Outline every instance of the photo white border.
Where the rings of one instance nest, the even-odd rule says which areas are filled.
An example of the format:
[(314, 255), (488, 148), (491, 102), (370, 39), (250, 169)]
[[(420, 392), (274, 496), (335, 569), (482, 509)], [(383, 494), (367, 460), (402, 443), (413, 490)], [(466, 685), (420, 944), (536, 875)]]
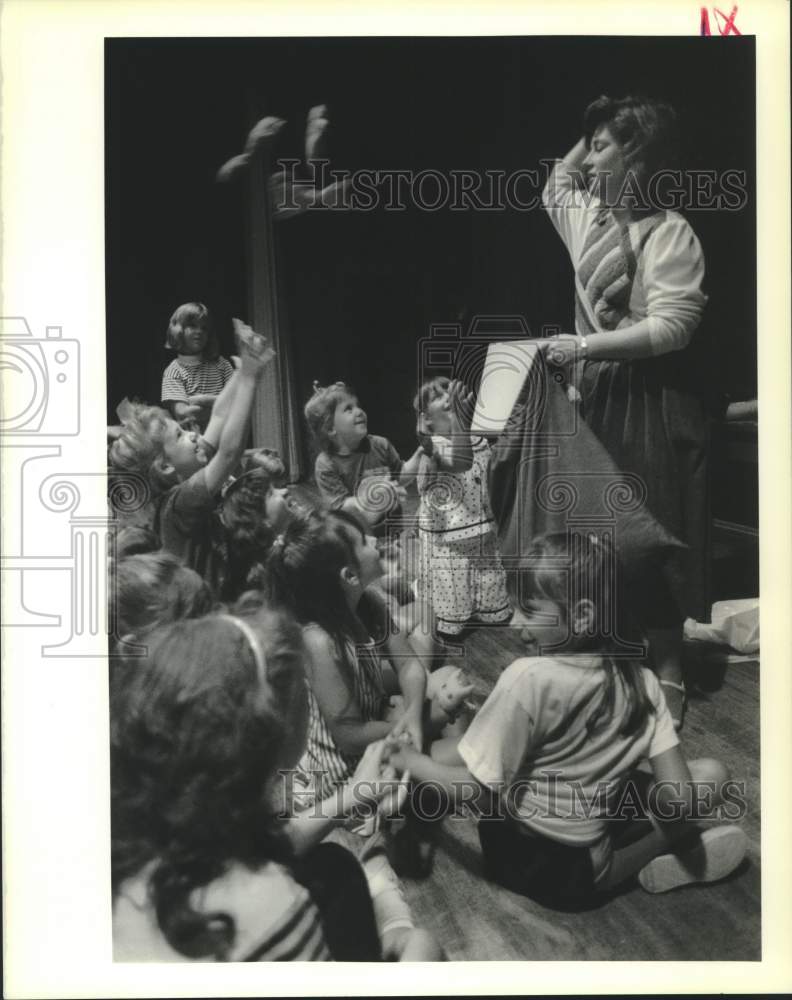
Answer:
[[(4, 629), (3, 707), (4, 977), (7, 997), (60, 997), (464, 994), (769, 991), (792, 989), (792, 862), (789, 799), (792, 734), (790, 483), (789, 7), (785, 0), (743, 0), (735, 22), (742, 33), (756, 35), (758, 148), (757, 163), (760, 425), (761, 621), (764, 670), (761, 677), (763, 961), (756, 963), (467, 962), (413, 967), (249, 965), (113, 965), (110, 924), (108, 765), (98, 748), (107, 746), (106, 665), (100, 660), (43, 660), (40, 635), (29, 629)], [(659, 3), (529, 2), (391, 4), (234, 1), (220, 5), (196, 0), (4, 0), (2, 7), (2, 315), (24, 315), (36, 337), (53, 323), (81, 341), (83, 363), (82, 434), (63, 448), (69, 471), (101, 472), (105, 446), (105, 357), (104, 38), (126, 36), (427, 35), (697, 35), (701, 4), (676, 0)], [(3, 513), (13, 510), (16, 484), (3, 481)]]

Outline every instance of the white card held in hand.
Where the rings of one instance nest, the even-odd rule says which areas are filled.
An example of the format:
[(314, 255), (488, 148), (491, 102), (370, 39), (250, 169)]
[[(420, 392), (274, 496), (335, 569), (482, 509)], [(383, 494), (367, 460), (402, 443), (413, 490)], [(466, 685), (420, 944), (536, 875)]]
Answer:
[(530, 340), (517, 340), (505, 342), (495, 342), (488, 347), (470, 432), (489, 436), (497, 436), (502, 432), (530, 370), (537, 351), (535, 343)]

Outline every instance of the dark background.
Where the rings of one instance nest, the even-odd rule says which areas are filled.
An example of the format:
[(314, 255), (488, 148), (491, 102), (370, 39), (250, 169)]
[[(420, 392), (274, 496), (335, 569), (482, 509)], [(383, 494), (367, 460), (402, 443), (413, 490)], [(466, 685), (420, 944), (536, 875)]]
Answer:
[[(754, 46), (752, 38), (535, 38), (182, 39), (119, 39), (106, 42), (106, 178), (108, 413), (126, 395), (156, 401), (167, 355), (162, 346), (168, 319), (178, 303), (197, 299), (209, 305), (224, 354), (231, 353), (231, 315), (247, 318), (245, 183), (216, 184), (217, 167), (242, 149), (249, 126), (264, 114), (277, 114), (290, 122), (277, 147), (278, 157), (300, 156), (306, 109), (322, 101), (330, 106), (332, 166), (344, 170), (513, 170), (540, 167), (540, 160), (561, 156), (578, 140), (584, 106), (600, 94), (644, 93), (669, 100), (680, 114), (685, 154), (682, 165), (695, 169), (747, 171), (749, 203), (740, 211), (687, 211), (705, 251), (710, 301), (700, 335), (698, 380), (713, 397), (749, 398), (756, 395), (756, 304)], [(402, 453), (411, 452), (418, 340), (435, 324), (486, 313), (523, 315), (534, 334), (547, 325), (572, 330), (572, 273), (564, 246), (541, 211), (387, 211), (380, 207), (370, 212), (310, 212), (277, 224), (280, 264), (300, 402), (310, 394), (311, 381), (351, 380), (368, 412), (370, 429), (391, 438)]]

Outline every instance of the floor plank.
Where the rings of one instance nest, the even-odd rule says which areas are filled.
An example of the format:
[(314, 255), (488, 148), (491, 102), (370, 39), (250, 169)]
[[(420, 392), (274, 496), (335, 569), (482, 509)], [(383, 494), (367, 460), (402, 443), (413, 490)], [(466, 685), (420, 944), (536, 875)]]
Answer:
[[(730, 664), (719, 689), (705, 694), (694, 691), (681, 740), (688, 757), (713, 756), (725, 761), (735, 779), (745, 782), (746, 814), (739, 820), (750, 841), (749, 855), (741, 868), (724, 882), (715, 885), (687, 887), (662, 895), (649, 895), (635, 884), (593, 911), (575, 914), (553, 912), (484, 880), (474, 820), (447, 818), (440, 836), (433, 871), (425, 881), (404, 880), (405, 892), (419, 922), (434, 930), (452, 960), (759, 960), (761, 956), (760, 911), (760, 843), (758, 662)], [(522, 651), (515, 630), (499, 628), (476, 631), (465, 643), (465, 655), (459, 660), (477, 680), (477, 692), (486, 693), (504, 667)]]
[[(590, 912), (571, 914), (553, 912), (487, 881), (483, 875), (475, 821), (450, 817), (443, 822), (432, 872), (425, 880), (403, 879), (405, 893), (419, 924), (433, 930), (451, 960), (709, 960), (760, 961), (761, 955), (759, 661), (726, 664), (704, 659), (699, 648), (686, 648), (686, 678), (692, 691), (681, 741), (688, 758), (711, 756), (722, 760), (745, 789), (745, 814), (738, 820), (749, 840), (748, 858), (730, 878), (714, 885), (686, 887), (663, 895), (649, 895), (635, 884)], [(518, 630), (507, 627), (480, 628), (465, 639), (458, 662), (475, 678), (477, 699), (484, 699), (505, 666), (524, 653)], [(301, 485), (297, 490), (306, 504), (315, 500), (315, 489)], [(407, 538), (404, 549), (408, 561), (412, 543)]]

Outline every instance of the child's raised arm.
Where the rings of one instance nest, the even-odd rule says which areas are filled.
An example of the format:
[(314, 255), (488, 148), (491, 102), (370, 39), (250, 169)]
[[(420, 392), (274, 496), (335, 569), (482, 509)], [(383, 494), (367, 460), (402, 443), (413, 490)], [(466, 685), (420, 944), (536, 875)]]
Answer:
[(240, 367), (234, 378), (236, 388), (220, 433), (217, 452), (205, 468), (206, 487), (211, 494), (217, 493), (240, 460), (243, 451), (256, 388), (263, 369), (274, 355), (263, 337), (256, 337), (245, 342), (242, 350)]
[(236, 370), (216, 398), (214, 404), (209, 422), (203, 437), (214, 449), (218, 448), (221, 433), (236, 391), (237, 379), (237, 374), (242, 362), (239, 357), (231, 357)]

